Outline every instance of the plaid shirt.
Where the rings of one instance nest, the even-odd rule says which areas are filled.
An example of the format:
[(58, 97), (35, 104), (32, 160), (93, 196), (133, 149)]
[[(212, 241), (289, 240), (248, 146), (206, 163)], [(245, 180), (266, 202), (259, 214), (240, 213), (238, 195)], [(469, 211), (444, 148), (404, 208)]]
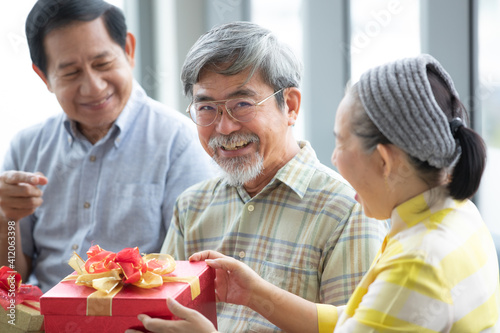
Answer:
[[(446, 196), (446, 188), (438, 187), (415, 197), (397, 207), (391, 216), (392, 228), (383, 244), (378, 257), (356, 290), (346, 307), (318, 306), (320, 332), (459, 332), (495, 332), (499, 330), (499, 310), (500, 306), (499, 287), (499, 271), (496, 250), (490, 234), (474, 204), (469, 201), (455, 201)], [(329, 328), (325, 321), (333, 321)], [(334, 331), (335, 319), (339, 318)]]
[[(354, 191), (337, 173), (321, 164), (308, 142), (299, 142), (301, 150), (294, 158), (281, 168), (269, 184), (254, 197), (250, 197), (243, 187), (231, 187), (219, 179), (206, 181), (189, 188), (179, 197), (174, 212), (174, 216), (162, 250), (172, 255), (178, 260), (185, 260), (194, 252), (210, 249), (219, 251), (244, 262), (265, 279), (279, 287), (311, 301), (333, 304), (345, 304), (358, 283), (369, 267), (388, 230), (387, 222), (370, 219), (362, 214), (360, 205), (353, 199)], [(273, 332), (280, 331), (261, 316), (246, 307), (220, 303), (218, 307), (218, 323), (221, 332)], [(277, 304), (262, 304), (263, 309), (270, 309)]]

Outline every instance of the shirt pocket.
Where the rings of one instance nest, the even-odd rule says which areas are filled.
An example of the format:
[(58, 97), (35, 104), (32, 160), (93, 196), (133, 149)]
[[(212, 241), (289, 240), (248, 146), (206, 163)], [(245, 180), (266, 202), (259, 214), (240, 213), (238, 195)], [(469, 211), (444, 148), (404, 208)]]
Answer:
[(315, 301), (319, 296), (319, 281), (318, 276), (319, 274), (317, 270), (304, 267), (291, 266), (269, 261), (263, 261), (258, 272), (261, 277), (275, 285), (308, 300)]
[(163, 195), (161, 186), (157, 184), (114, 184), (109, 192), (109, 198), (103, 198), (103, 202), (109, 202), (103, 209), (103, 216), (106, 221), (114, 222), (108, 224), (113, 228), (119, 227), (123, 230), (128, 230), (132, 235), (140, 229), (142, 233), (158, 233), (162, 224), (162, 203)]

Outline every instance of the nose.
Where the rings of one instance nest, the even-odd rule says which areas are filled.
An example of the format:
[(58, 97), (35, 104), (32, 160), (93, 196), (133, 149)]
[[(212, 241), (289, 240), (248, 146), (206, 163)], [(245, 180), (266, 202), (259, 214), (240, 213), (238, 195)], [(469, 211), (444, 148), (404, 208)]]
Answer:
[(216, 129), (218, 133), (226, 135), (230, 134), (240, 129), (241, 129), (241, 123), (235, 120), (227, 111), (227, 110), (224, 104), (218, 106), (218, 113), (217, 118), (215, 121), (216, 125)]
[(101, 76), (101, 74), (92, 70), (88, 70), (83, 77), (80, 87), (80, 92), (82, 96), (99, 96), (100, 94), (106, 86), (106, 82)]

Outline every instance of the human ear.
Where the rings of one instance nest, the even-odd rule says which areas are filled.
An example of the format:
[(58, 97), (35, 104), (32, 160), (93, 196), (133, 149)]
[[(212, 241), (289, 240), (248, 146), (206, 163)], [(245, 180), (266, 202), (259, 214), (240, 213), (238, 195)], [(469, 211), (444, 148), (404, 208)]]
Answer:
[(394, 155), (391, 148), (392, 145), (384, 144), (377, 144), (376, 149), (380, 156), (382, 177), (383, 175), (384, 179), (388, 178), (392, 171), (394, 167)]
[(301, 100), (301, 95), (300, 90), (294, 87), (290, 87), (285, 89), (283, 94), (286, 108), (285, 111), (287, 112), (288, 120), (288, 125), (290, 126), (294, 125), (297, 119), (299, 112)]
[(33, 63), (32, 62), (32, 67), (36, 74), (40, 77), (47, 87), (47, 89), (51, 92), (53, 92), (51, 88), (50, 83), (48, 79), (41, 69)]
[(132, 68), (135, 66), (135, 53), (136, 41), (135, 37), (132, 33), (128, 32), (126, 37), (125, 52), (127, 59)]

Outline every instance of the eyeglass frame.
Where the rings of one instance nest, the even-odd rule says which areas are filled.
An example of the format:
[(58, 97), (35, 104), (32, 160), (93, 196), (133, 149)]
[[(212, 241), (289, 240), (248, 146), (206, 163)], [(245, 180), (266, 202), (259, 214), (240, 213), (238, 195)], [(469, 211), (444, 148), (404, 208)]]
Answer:
[[(245, 121), (241, 121), (234, 117), (231, 111), (227, 106), (227, 102), (230, 101), (240, 99), (247, 99), (242, 97), (234, 98), (224, 100), (210, 101), (205, 102), (210, 103), (216, 104), (217, 108), (217, 112), (212, 122), (206, 125), (201, 125), (195, 122), (195, 121), (191, 115), (190, 110), (192, 105), (198, 103), (204, 103), (202, 102), (196, 102), (192, 101), (188, 106), (185, 113), (189, 113), (191, 119), (197, 126), (206, 127), (211, 126), (217, 119), (220, 113), (222, 116), (223, 111), (221, 112), (218, 111), (220, 105), (224, 104), (226, 111), (231, 118), (238, 122), (243, 122), (243, 123), (252, 121), (256, 117), (257, 113), (256, 110), (252, 119)], [(256, 107), (261, 105), (272, 97), (283, 91), (286, 88), (282, 88), (277, 91), (262, 100), (256, 103), (252, 98), (247, 98), (250, 100), (254, 101), (255, 104), (252, 106)]]

